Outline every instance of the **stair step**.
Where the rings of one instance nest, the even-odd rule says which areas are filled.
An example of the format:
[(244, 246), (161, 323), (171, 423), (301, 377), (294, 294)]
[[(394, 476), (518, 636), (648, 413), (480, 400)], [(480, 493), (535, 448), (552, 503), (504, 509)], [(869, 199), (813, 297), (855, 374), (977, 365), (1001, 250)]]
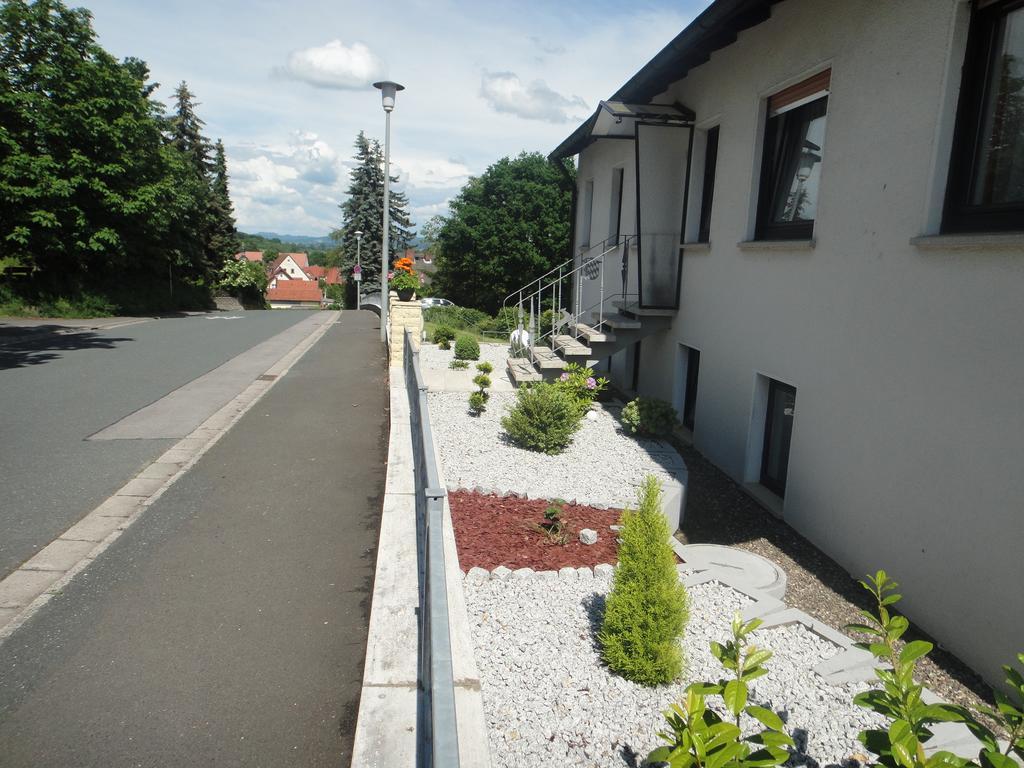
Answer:
[(642, 326), (642, 322), (634, 318), (629, 318), (623, 315), (615, 314), (604, 319), (604, 324), (613, 329), (621, 329), (625, 330), (634, 329), (640, 329)]
[(614, 342), (615, 338), (614, 334), (602, 332), (593, 327), (581, 323), (577, 323), (575, 329), (578, 334), (584, 337), (589, 344)]
[(672, 317), (678, 312), (674, 309), (665, 309), (643, 308), (636, 302), (627, 302), (620, 300), (614, 300), (612, 303), (622, 312), (638, 316)]
[(558, 350), (563, 356), (580, 357), (588, 357), (592, 355), (592, 350), (573, 337), (568, 335), (556, 335), (553, 339), (552, 344), (554, 349)]
[(541, 381), (544, 377), (536, 370), (531, 361), (525, 358), (507, 358), (507, 370), (514, 384), (518, 386), (523, 383)]
[(530, 349), (533, 362), (541, 371), (548, 370), (556, 370), (563, 369), (565, 365), (565, 361), (555, 353), (553, 349), (543, 346), (535, 346)]

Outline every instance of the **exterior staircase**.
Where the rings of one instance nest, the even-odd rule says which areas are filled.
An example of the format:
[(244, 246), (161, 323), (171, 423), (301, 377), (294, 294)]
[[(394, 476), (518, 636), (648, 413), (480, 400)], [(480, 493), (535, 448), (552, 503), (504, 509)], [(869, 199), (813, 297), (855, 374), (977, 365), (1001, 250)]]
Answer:
[[(509, 317), (508, 308), (515, 308), (516, 328), (510, 328), (514, 355), (507, 360), (507, 369), (511, 380), (515, 385), (559, 378), (568, 363), (588, 365), (613, 355), (645, 337), (668, 328), (677, 310), (644, 308), (639, 305), (637, 296), (627, 292), (629, 250), (635, 235), (597, 244), (506, 297), (504, 316)], [(613, 289), (605, 277), (614, 275), (616, 267), (621, 281)], [(542, 308), (551, 308), (550, 323), (541, 326)], [(571, 298), (563, 302), (563, 297), (570, 286)]]

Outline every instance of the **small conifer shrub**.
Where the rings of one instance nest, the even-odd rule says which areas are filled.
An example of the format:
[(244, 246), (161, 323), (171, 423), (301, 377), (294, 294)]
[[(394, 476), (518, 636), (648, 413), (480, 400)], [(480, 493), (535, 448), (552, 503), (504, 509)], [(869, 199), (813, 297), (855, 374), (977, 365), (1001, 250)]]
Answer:
[(669, 542), (669, 530), (661, 509), (661, 489), (656, 477), (648, 476), (638, 492), (638, 509), (624, 511), (619, 559), (599, 636), (602, 658), (611, 670), (636, 683), (652, 686), (670, 682), (681, 674), (683, 663), (681, 639), (688, 617), (688, 604), (686, 592), (675, 567), (675, 558)]
[(434, 329), (432, 340), (436, 344), (442, 349), (446, 350), (451, 348), (451, 341), (454, 340), (456, 335), (453, 329), (445, 325), (441, 325)]

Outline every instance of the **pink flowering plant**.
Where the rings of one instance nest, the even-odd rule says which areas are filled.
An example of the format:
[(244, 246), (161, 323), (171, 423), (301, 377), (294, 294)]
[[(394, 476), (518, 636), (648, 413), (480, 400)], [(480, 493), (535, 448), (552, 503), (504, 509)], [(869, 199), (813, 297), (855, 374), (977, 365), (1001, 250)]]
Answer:
[(569, 363), (556, 384), (573, 398), (581, 415), (585, 413), (599, 393), (607, 388), (609, 382), (607, 378), (602, 377), (596, 378), (592, 369), (573, 363)]

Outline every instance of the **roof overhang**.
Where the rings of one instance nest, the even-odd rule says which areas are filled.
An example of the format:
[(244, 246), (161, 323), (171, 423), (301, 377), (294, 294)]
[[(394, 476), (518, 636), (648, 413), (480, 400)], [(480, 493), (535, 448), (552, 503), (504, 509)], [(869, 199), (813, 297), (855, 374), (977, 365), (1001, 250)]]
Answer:
[[(631, 105), (647, 105), (673, 83), (683, 79), (690, 70), (709, 60), (712, 53), (736, 41), (740, 32), (770, 19), (771, 6), (782, 0), (716, 0), (628, 81), (613, 94), (609, 103), (618, 102)], [(598, 137), (591, 134), (601, 110), (600, 106), (596, 113), (579, 127), (550, 154), (551, 159), (569, 157), (576, 154)]]
[(640, 123), (650, 123), (687, 126), (692, 125), (695, 116), (693, 111), (679, 104), (632, 104), (615, 100), (601, 101), (593, 115), (548, 156), (552, 159), (559, 159), (575, 155), (591, 143), (602, 138), (634, 139), (635, 135), (635, 124)]

